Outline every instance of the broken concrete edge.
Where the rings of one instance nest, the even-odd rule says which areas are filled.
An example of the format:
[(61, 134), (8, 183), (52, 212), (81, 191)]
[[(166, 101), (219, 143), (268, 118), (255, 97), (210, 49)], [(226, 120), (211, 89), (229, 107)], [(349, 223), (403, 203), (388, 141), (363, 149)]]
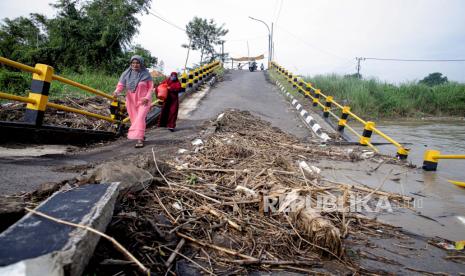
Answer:
[[(0, 267), (0, 275), (36, 275), (40, 276), (45, 275), (81, 275), (88, 263), (98, 243), (100, 236), (81, 228), (75, 228), (69, 235), (69, 239), (61, 250), (48, 253), (38, 257), (22, 260), (13, 264), (2, 267)], [(104, 233), (113, 216), (115, 203), (119, 193), (119, 182), (109, 183), (109, 186), (99, 200), (93, 207), (89, 213), (84, 216), (78, 224), (89, 226)], [(28, 213), (16, 223), (0, 234), (2, 236), (13, 233), (18, 225), (24, 223), (30, 218), (36, 215)], [(64, 191), (58, 191), (34, 209), (38, 209), (54, 199), (54, 197)], [(88, 184), (91, 185), (100, 185), (98, 184)]]
[[(99, 236), (81, 228), (75, 228), (70, 236), (68, 241), (62, 250), (53, 252), (34, 258), (26, 259), (4, 267), (0, 267), (0, 275), (81, 275), (93, 253), (100, 238)], [(112, 218), (114, 210), (114, 206), (119, 194), (129, 191), (136, 192), (146, 188), (149, 184), (146, 178), (142, 179), (138, 179), (138, 173), (132, 175), (136, 180), (131, 183), (126, 183), (120, 186), (120, 182), (112, 182), (113, 185), (101, 199), (101, 204), (96, 205), (92, 212), (85, 216), (79, 223), (93, 228), (104, 233)], [(202, 89), (204, 94), (209, 91), (216, 81), (215, 75), (199, 84), (182, 95), (182, 99), (197, 91), (203, 83), (209, 84), (206, 88)], [(2, 233), (0, 235), (14, 231), (14, 226), (21, 223), (31, 217), (34, 214), (28, 213)], [(61, 190), (54, 193), (40, 204), (37, 208), (46, 204), (53, 199), (54, 195), (64, 191)], [(114, 170), (114, 162), (106, 162), (98, 166), (111, 166)], [(150, 177), (150, 183), (153, 177), (150, 173), (142, 169), (138, 169), (147, 173)], [(110, 179), (104, 178), (100, 178), (101, 183)], [(98, 167), (90, 171), (96, 172)]]
[(302, 108), (304, 107), (299, 103), (297, 99), (288, 92), (287, 92), (285, 88), (280, 82), (276, 80), (276, 84), (279, 88), (282, 93), (289, 98), (292, 106), (298, 111), (299, 115), (302, 119), (307, 127), (313, 131), (314, 134), (324, 142), (326, 143), (327, 142), (331, 139), (327, 133), (323, 131), (323, 129), (309, 113), (309, 112)]

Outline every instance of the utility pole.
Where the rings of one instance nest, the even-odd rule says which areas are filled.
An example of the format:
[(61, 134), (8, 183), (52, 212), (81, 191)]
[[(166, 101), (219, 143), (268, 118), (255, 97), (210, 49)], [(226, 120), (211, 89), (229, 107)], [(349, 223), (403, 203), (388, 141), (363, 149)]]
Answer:
[(268, 59), (269, 63), (271, 62), (271, 58), (272, 44), (271, 39), (272, 41), (272, 36), (271, 31), (267, 24), (262, 20), (254, 18), (250, 16), (249, 17), (250, 19), (261, 22), (262, 23), (267, 27), (268, 33)]
[(360, 71), (361, 67), (360, 62), (365, 60), (365, 58), (363, 57), (356, 57), (357, 63), (356, 70), (357, 68), (357, 78), (361, 79), (359, 78), (361, 78)]
[(222, 43), (222, 51), (221, 58), (223, 65), (224, 63), (224, 41), (222, 41), (221, 45)]
[(270, 41), (271, 47), (270, 45), (271, 49), (271, 55), (270, 60), (273, 61), (274, 59), (274, 41), (273, 43), (274, 37), (274, 24), (272, 21), (271, 28), (271, 37)]

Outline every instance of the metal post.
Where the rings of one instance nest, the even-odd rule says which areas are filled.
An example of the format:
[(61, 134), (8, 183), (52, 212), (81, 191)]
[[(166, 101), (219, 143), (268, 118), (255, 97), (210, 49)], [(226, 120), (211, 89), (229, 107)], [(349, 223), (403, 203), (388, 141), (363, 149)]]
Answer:
[(345, 124), (346, 125), (350, 110), (350, 107), (348, 106), (344, 106), (342, 110), (342, 114), (340, 119), (339, 119), (337, 131), (342, 132), (344, 131)]
[(262, 23), (267, 27), (268, 33), (268, 66), (270, 65), (271, 59), (271, 31), (269, 27), (264, 21), (254, 18), (250, 16), (249, 17), (250, 19), (261, 22)]
[(185, 71), (184, 71), (181, 76), (181, 82), (182, 92), (185, 92), (186, 91), (187, 83), (187, 75)]
[(40, 74), (36, 73), (33, 74), (31, 85), (31, 91), (28, 97), (31, 99), (36, 101), (36, 104), (28, 103), (26, 109), (24, 120), (26, 122), (38, 126), (42, 125), (46, 107), (48, 100), (49, 91), (52, 78), (54, 71), (52, 67), (44, 64), (36, 64), (35, 69), (40, 70)]
[(273, 39), (274, 41), (274, 23), (272, 23), (271, 26), (271, 60), (274, 60), (274, 44)]
[(222, 41), (222, 55), (221, 53), (222, 59), (223, 64), (224, 62), (224, 41)]
[(328, 118), (329, 116), (329, 112), (331, 108), (331, 104), (333, 100), (333, 97), (332, 96), (328, 96), (326, 99), (326, 101), (323, 113), (323, 117)]
[(373, 130), (375, 127), (375, 123), (370, 121), (366, 122), (362, 136), (359, 141), (360, 145), (364, 145), (366, 146), (370, 141)]
[(315, 91), (315, 95), (313, 100), (313, 104), (311, 104), (315, 107), (318, 106), (320, 94), (320, 90), (318, 89), (316, 90)]

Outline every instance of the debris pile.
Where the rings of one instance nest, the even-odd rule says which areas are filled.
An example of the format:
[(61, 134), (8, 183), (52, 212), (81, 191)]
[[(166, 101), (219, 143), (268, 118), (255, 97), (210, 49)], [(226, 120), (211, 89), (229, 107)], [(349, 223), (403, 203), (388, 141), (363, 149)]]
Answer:
[[(44, 124), (74, 128), (86, 129), (93, 130), (112, 131), (113, 127), (112, 123), (106, 121), (75, 113), (67, 112), (51, 108), (47, 108), (45, 113)], [(107, 99), (97, 97), (81, 98), (74, 98), (66, 96), (62, 99), (53, 101), (53, 103), (58, 104), (101, 115), (108, 117), (111, 115), (109, 110), (110, 104)], [(0, 110), (0, 121), (22, 121), (26, 110), (26, 104), (22, 103), (6, 103), (1, 105)]]
[[(330, 271), (337, 274), (342, 273), (368, 272), (347, 256), (345, 241), (349, 236), (376, 234), (379, 228), (387, 227), (360, 214), (352, 211), (353, 198), (361, 198), (386, 196), (389, 201), (400, 203), (411, 199), (404, 196), (382, 192), (375, 189), (334, 182), (324, 179), (320, 174), (321, 169), (313, 165), (317, 159), (347, 160), (351, 161), (363, 159), (363, 150), (356, 148), (348, 152), (346, 147), (321, 146), (317, 144), (305, 144), (247, 112), (227, 111), (211, 125), (217, 130), (206, 139), (194, 142), (191, 150), (179, 151), (177, 157), (170, 160), (157, 160), (156, 150), (151, 157), (151, 172), (155, 177), (151, 186), (138, 193), (127, 193), (116, 210), (114, 218), (107, 232), (121, 242), (154, 273), (166, 273), (173, 270), (180, 274), (245, 274), (255, 271), (283, 270), (310, 273), (317, 271)], [(88, 268), (87, 272), (115, 273), (136, 268), (111, 249), (111, 245), (102, 240)], [(334, 202), (333, 207), (321, 206), (321, 198)], [(327, 266), (327, 262), (332, 262), (331, 270)]]

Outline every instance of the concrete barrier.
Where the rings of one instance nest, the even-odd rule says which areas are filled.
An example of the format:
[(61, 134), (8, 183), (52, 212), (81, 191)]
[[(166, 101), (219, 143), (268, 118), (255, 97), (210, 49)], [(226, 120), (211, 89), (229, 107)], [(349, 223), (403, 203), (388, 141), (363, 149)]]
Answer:
[[(57, 223), (29, 213), (16, 223), (0, 234), (0, 275), (25, 275), (30, 276), (35, 275), (39, 276), (50, 275), (56, 276), (69, 275), (81, 275), (93, 253), (99, 239), (95, 234), (83, 229)], [(112, 217), (115, 202), (118, 195), (118, 183), (110, 184), (89, 184), (66, 191), (60, 191), (56, 193), (37, 207), (36, 210), (59, 219), (91, 227), (100, 231), (104, 232)]]
[(276, 85), (279, 87), (280, 91), (290, 99), (291, 103), (299, 113), (299, 115), (303, 120), (305, 123), (316, 135), (318, 137), (324, 142), (326, 142), (330, 140), (331, 139), (328, 135), (328, 134), (324, 132), (322, 128), (316, 121), (303, 107), (289, 92), (287, 92), (283, 85), (278, 81), (276, 81)]

